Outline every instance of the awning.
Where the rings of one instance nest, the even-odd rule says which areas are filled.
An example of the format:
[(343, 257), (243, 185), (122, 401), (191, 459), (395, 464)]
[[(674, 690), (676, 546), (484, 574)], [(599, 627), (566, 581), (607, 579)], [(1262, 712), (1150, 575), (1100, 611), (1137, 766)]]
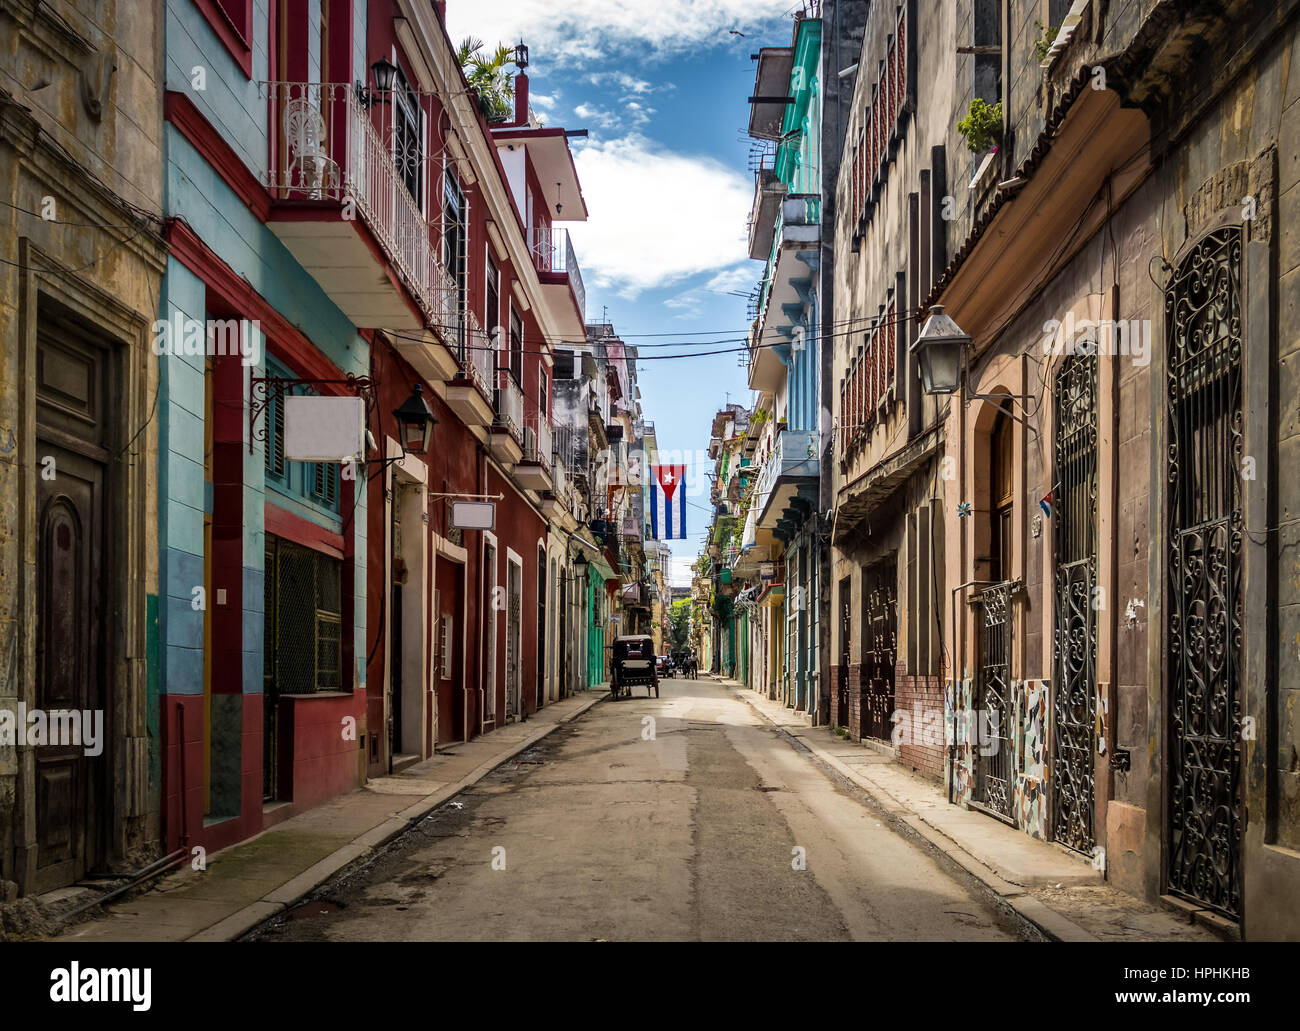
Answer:
[(590, 567), (597, 574), (605, 580), (618, 579), (617, 575), (614, 571), (603, 559), (599, 553), (597, 553), (589, 557), (589, 563)]
[(941, 427), (936, 425), (896, 453), (884, 459), (839, 492), (836, 516), (833, 533), (833, 543), (840, 544), (862, 521), (883, 504), (933, 455), (937, 453), (941, 438)]

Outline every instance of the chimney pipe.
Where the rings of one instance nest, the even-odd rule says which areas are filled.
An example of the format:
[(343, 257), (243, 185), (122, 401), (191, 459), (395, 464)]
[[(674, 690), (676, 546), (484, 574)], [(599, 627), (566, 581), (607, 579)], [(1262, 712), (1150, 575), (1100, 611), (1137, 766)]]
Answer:
[(514, 82), (515, 108), (514, 120), (516, 125), (523, 126), (528, 125), (529, 115), (529, 80), (527, 74), (521, 71), (516, 76)]

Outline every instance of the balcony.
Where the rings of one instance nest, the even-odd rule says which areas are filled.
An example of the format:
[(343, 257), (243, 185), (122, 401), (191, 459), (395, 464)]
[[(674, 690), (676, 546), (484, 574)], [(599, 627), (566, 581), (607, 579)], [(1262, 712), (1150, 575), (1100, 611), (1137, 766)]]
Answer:
[(542, 292), (546, 302), (561, 324), (562, 332), (576, 339), (585, 338), (585, 288), (568, 229), (550, 226), (536, 226), (529, 233), (529, 244), (542, 286)]
[(819, 468), (815, 437), (811, 432), (785, 430), (776, 436), (772, 453), (759, 471), (754, 504), (758, 511), (757, 528), (768, 530), (776, 529), (786, 510), (800, 495), (815, 505)]
[(756, 171), (755, 193), (749, 221), (749, 258), (762, 261), (770, 254), (781, 204), (786, 192), (786, 187), (771, 168), (761, 167)]
[(521, 390), (508, 369), (502, 368), (497, 370), (497, 383), (494, 402), (495, 418), (492, 425), (489, 443), (492, 454), (508, 468), (512, 469), (523, 457), (523, 398)]
[(274, 200), (269, 227), (355, 326), (423, 333), (429, 346), (445, 352), (429, 357), (433, 379), (442, 380), (452, 371), (445, 342), (425, 327), (450, 325), (459, 298), (452, 277), (438, 259), (431, 232), (394, 161), (391, 148), (372, 124), (371, 114), (357, 98), (351, 83), (261, 82), (262, 93), (270, 98), (274, 118), (273, 137), (264, 183)]
[(784, 198), (775, 228), (768, 263), (760, 290), (758, 330), (750, 337), (749, 385), (753, 390), (772, 391), (778, 389), (784, 376), (796, 325), (801, 324), (819, 264), (821, 234), (820, 221), (820, 196), (812, 194), (791, 194)]
[(471, 311), (456, 312), (449, 324), (458, 370), (454, 379), (446, 387), (446, 402), (466, 425), (483, 427), (491, 425), (495, 417), (494, 359), (496, 348), (481, 327), (477, 316)]
[(523, 454), (520, 464), (514, 470), (515, 479), (522, 488), (539, 491), (550, 491), (554, 488), (553, 469), (553, 438), (551, 422), (548, 416), (538, 411), (528, 414), (524, 431)]

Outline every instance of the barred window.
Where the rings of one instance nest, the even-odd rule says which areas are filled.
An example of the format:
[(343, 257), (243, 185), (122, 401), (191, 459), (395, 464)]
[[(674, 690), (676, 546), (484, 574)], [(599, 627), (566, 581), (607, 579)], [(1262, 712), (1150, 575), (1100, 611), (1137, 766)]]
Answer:
[(264, 681), (271, 695), (303, 694), (342, 689), (341, 560), (269, 534), (265, 554), (265, 602)]

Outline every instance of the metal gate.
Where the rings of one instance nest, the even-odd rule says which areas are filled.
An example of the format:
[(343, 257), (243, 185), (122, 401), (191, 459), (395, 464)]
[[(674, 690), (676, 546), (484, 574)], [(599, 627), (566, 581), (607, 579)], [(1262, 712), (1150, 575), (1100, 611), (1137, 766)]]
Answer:
[(1005, 582), (985, 589), (980, 593), (980, 657), (974, 697), (974, 710), (970, 727), (975, 776), (972, 804), (1008, 821), (1012, 820), (1012, 747), (1014, 714), (1009, 667), (1011, 655), (1012, 632), (1010, 599), (1014, 584)]
[(862, 736), (887, 741), (891, 738), (894, 703), (896, 652), (896, 566), (893, 560), (876, 564), (864, 572), (864, 620), (862, 686)]
[(840, 633), (840, 659), (837, 678), (837, 707), (836, 718), (840, 726), (848, 726), (849, 694), (849, 668), (851, 660), (851, 630), (852, 624), (851, 579), (845, 578), (840, 583), (841, 618)]
[(1241, 579), (1242, 495), (1239, 471), (1243, 457), (1242, 392), (1241, 227), (1229, 226), (1205, 236), (1180, 263), (1166, 292), (1168, 445), (1167, 632), (1169, 692), (1168, 820), (1167, 878), (1169, 890), (1236, 918), (1241, 912), (1241, 718), (1239, 692), (1243, 640)]
[(1055, 556), (1053, 747), (1053, 838), (1066, 846), (1090, 854), (1094, 847), (1096, 732), (1096, 621), (1092, 601), (1096, 579), (1097, 443), (1097, 355), (1077, 354), (1067, 357), (1055, 378), (1055, 472), (1053, 488), (1053, 513)]

